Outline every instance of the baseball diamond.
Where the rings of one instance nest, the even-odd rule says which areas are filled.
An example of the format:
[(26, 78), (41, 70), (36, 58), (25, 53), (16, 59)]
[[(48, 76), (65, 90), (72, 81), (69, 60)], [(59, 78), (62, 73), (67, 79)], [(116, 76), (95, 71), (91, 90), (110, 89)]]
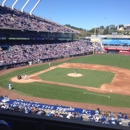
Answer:
[[(91, 56), (87, 56), (76, 58), (71, 59), (71, 63), (68, 63), (68, 60), (57, 62), (53, 62), (51, 67), (50, 67), (45, 63), (44, 65), (42, 64), (24, 67), (24, 70), (21, 66), (20, 70), (14, 71), (8, 74), (1, 76), (0, 81), (0, 85), (4, 88), (6, 88), (6, 82), (10, 81), (11, 79), (12, 83), (13, 88), (14, 86), (14, 91), (26, 95), (30, 95), (30, 96), (46, 98), (62, 100), (74, 101), (75, 102), (90, 103), (103, 105), (112, 106), (125, 107), (129, 107), (130, 92), (129, 85), (130, 70), (128, 69), (123, 68), (124, 59), (128, 61), (129, 57), (125, 56), (121, 56), (119, 60), (117, 55), (93, 55)], [(106, 83), (101, 85), (101, 87), (97, 88), (81, 84), (80, 85), (72, 84), (66, 81), (66, 83), (51, 80), (51, 81), (44, 79), (44, 74), (49, 73), (54, 70), (55, 70), (56, 72), (57, 68), (62, 69), (69, 69), (75, 70), (71, 68), (77, 68), (79, 74), (80, 69), (89, 70), (95, 71), (100, 70), (104, 72), (110, 72), (115, 73), (114, 79), (110, 82), (106, 84)], [(86, 94), (82, 95), (85, 90), (97, 93), (106, 93), (106, 95), (111, 96), (110, 100), (104, 98), (99, 96)], [(110, 59), (110, 57), (113, 65), (113, 62), (118, 62), (122, 67), (111, 66), (106, 64), (106, 59)], [(25, 71), (28, 76), (29, 76), (29, 80), (24, 80), (24, 75)], [(22, 75), (23, 78), (20, 80), (18, 80), (16, 75), (18, 75), (18, 74)], [(84, 60), (88, 62), (85, 66), (82, 61), (82, 63), (77, 63), (81, 61)], [(91, 65), (91, 61), (96, 58), (98, 60), (94, 62), (96, 63)], [(92, 80), (92, 84), (94, 81), (94, 79), (89, 78)], [(59, 72), (57, 72), (57, 75), (60, 76)], [(41, 77), (43, 73), (43, 80)], [(119, 99), (121, 103), (119, 105)], [(99, 60), (102, 59), (102, 62)], [(116, 61), (113, 60), (116, 59)], [(96, 62), (98, 63), (97, 65)], [(103, 64), (105, 65), (100, 65)], [(99, 76), (101, 75), (100, 73)], [(53, 80), (53, 75), (52, 78)], [(86, 81), (87, 83), (87, 78)]]

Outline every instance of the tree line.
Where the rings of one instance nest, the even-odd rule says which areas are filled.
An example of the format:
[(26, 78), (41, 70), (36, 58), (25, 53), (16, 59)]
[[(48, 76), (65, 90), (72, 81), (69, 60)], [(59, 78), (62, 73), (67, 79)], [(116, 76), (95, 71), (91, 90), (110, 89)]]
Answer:
[(115, 25), (113, 24), (106, 26), (106, 27), (102, 25), (99, 27), (93, 28), (89, 30), (83, 29), (84, 28), (80, 28), (73, 26), (72, 26), (68, 24), (64, 25), (66, 26), (76, 30), (80, 32), (81, 33), (77, 35), (76, 37), (79, 35), (79, 37), (84, 37), (94, 35), (109, 35), (113, 34), (122, 35), (130, 35), (130, 30), (117, 30), (117, 27), (119, 28), (124, 27), (124, 26), (125, 25), (121, 24), (117, 26)]

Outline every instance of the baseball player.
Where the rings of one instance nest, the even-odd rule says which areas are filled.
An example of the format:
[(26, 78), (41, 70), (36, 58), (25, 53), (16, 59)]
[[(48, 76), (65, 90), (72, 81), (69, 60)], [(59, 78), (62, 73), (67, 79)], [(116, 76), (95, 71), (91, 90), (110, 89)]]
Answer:
[(12, 90), (12, 86), (10, 82), (8, 85), (8, 89), (11, 90)]
[(51, 64), (49, 61), (49, 68)]
[(77, 73), (77, 69), (75, 69), (75, 76)]
[(24, 78), (26, 81), (28, 78), (28, 77), (25, 73)]

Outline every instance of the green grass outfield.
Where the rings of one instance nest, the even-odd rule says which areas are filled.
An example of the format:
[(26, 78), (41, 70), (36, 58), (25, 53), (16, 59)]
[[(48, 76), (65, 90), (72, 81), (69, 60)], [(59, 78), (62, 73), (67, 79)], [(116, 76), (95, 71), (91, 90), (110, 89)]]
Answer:
[(48, 80), (58, 82), (73, 84), (85, 86), (95, 87), (97, 88), (101, 87), (102, 84), (111, 83), (111, 82), (113, 79), (115, 74), (110, 72), (94, 70), (82, 69), (77, 69), (77, 72), (83, 75), (82, 77), (71, 77), (67, 76), (67, 74), (72, 73), (74, 73), (74, 68), (57, 68), (47, 72), (40, 75), (39, 76), (40, 78), (44, 80)]
[[(104, 105), (122, 107), (130, 107), (130, 96), (126, 96), (114, 94), (104, 94), (107, 96), (111, 96), (111, 98), (104, 97), (102, 96), (87, 94), (83, 94), (84, 92), (90, 92), (82, 89), (67, 87), (62, 86), (54, 85), (39, 83), (28, 83), (23, 85), (23, 84), (14, 83), (12, 82), (12, 85), (14, 88), (13, 92), (14, 91), (27, 95), (38, 97), (40, 97), (52, 99), (56, 99), (70, 101), (88, 103), (99, 104)], [(130, 57), (128, 56), (108, 55), (95, 55), (93, 56), (87, 56), (75, 58), (71, 60), (71, 62), (83, 63), (85, 62), (88, 64), (100, 64), (107, 65), (116, 66), (117, 62), (119, 65), (119, 67), (126, 68), (130, 69)], [(43, 64), (45, 65), (35, 66), (30, 66), (30, 68), (23, 69), (12, 72), (3, 76), (0, 76), (0, 86), (4, 87), (4, 88), (8, 89), (9, 88), (7, 86), (10, 81), (11, 83), (10, 78), (11, 78), (20, 74), (22, 75), (23, 74), (24, 75), (25, 73), (29, 75), (48, 68), (48, 64)], [(63, 63), (63, 62), (55, 63), (57, 62), (51, 64), (53, 65), (57, 65)], [(65, 61), (65, 62), (69, 62), (69, 61)]]
[(130, 56), (121, 55), (115, 54), (102, 54), (100, 55), (87, 56), (87, 57), (85, 56), (81, 58), (75, 58), (71, 60), (71, 62), (78, 63), (82, 63), (86, 62), (87, 65), (87, 63), (90, 64), (98, 64), (105, 65), (116, 66), (117, 63), (119, 66), (119, 67), (124, 68), (130, 69)]

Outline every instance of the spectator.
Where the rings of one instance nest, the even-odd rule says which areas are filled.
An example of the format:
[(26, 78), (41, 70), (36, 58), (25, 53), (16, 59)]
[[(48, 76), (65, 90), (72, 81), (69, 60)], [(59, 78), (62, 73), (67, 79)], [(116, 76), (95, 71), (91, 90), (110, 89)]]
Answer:
[(99, 115), (100, 113), (100, 111), (98, 107), (95, 111), (95, 115)]

